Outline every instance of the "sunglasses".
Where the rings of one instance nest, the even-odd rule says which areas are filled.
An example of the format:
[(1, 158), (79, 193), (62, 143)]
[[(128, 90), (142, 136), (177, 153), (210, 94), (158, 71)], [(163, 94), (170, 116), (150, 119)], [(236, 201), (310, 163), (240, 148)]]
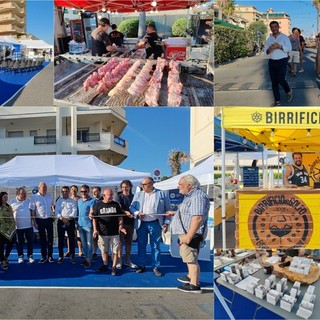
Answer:
[(80, 192), (83, 193), (87, 193), (89, 191), (85, 190), (81, 190)]
[(143, 184), (142, 182), (141, 186), (146, 186), (152, 184), (150, 182), (149, 183), (145, 183)]

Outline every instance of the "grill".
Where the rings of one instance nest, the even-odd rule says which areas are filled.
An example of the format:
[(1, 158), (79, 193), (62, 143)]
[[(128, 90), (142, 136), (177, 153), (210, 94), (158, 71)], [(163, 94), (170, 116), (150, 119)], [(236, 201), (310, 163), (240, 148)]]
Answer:
[[(135, 97), (131, 95), (124, 89), (120, 95), (109, 97), (108, 92), (99, 94), (96, 88), (90, 88), (86, 93), (83, 88), (83, 83), (92, 73), (105, 64), (112, 58), (108, 57), (94, 57), (83, 55), (73, 55), (67, 54), (59, 56), (55, 59), (55, 75), (54, 94), (56, 105), (84, 105), (118, 107), (127, 106), (146, 106), (145, 99), (145, 94), (148, 87), (144, 89), (143, 93)], [(199, 74), (193, 73), (188, 73), (186, 68), (181, 68), (180, 78), (183, 88), (181, 93), (182, 97), (181, 106), (213, 106), (213, 76), (201, 74), (201, 70)], [(159, 106), (168, 106), (167, 100), (168, 96), (168, 88), (167, 84), (168, 68), (164, 68), (161, 84), (161, 88), (159, 100)], [(136, 77), (139, 73), (147, 60), (141, 58), (141, 64), (135, 73)], [(134, 76), (126, 88), (127, 89), (135, 79)], [(122, 54), (118, 59), (121, 61), (125, 55)], [(136, 61), (133, 56), (131, 62)]]

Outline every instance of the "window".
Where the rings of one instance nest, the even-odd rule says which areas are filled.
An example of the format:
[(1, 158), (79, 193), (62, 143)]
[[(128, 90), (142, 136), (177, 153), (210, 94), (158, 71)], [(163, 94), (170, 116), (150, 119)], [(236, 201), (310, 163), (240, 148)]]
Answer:
[(47, 129), (47, 136), (56, 136), (56, 130), (54, 129)]
[(23, 131), (11, 131), (7, 133), (7, 137), (23, 137)]
[(88, 140), (89, 132), (89, 128), (81, 128), (83, 129), (78, 129), (77, 132), (77, 141), (80, 142), (87, 142)]
[(30, 137), (34, 137), (37, 136), (37, 130), (31, 130), (29, 131)]

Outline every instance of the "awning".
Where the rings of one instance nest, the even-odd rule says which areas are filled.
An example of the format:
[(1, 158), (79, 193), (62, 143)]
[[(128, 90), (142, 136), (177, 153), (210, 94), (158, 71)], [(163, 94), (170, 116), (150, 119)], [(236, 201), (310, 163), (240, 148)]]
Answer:
[[(264, 151), (262, 146), (247, 139), (244, 139), (242, 136), (230, 131), (226, 131), (225, 133), (226, 139), (225, 137), (226, 151), (229, 152), (241, 152), (256, 151), (260, 152)], [(221, 150), (221, 119), (220, 119), (216, 117), (214, 119), (214, 148), (215, 152), (220, 152)]]
[(266, 148), (284, 152), (320, 152), (320, 111), (313, 107), (280, 107), (276, 108), (256, 107), (224, 107), (222, 110), (222, 124), (225, 129), (235, 132), (239, 135), (256, 143), (264, 145)]
[[(116, 12), (120, 13), (129, 12), (147, 12), (151, 10), (155, 11), (156, 9), (159, 11), (169, 10), (186, 9), (193, 7), (197, 5), (203, 4), (208, 1), (190, 0), (191, 1), (182, 0), (160, 0), (154, 1), (150, 0), (146, 1), (142, 0), (109, 0), (105, 1), (97, 0), (55, 0), (54, 2), (56, 6), (71, 8), (73, 8), (76, 10), (81, 10), (91, 12), (96, 12), (101, 11), (108, 12)], [(156, 5), (154, 7), (152, 3)]]

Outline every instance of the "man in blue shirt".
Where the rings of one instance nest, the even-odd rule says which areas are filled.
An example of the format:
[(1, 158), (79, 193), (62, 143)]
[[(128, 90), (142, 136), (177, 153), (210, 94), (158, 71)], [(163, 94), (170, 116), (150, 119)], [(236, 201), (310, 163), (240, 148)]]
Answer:
[(96, 200), (92, 198), (89, 194), (90, 189), (88, 185), (82, 185), (80, 189), (81, 197), (78, 201), (78, 208), (79, 216), (78, 221), (78, 225), (84, 256), (85, 254), (85, 259), (82, 265), (85, 269), (86, 268), (90, 267), (92, 258), (93, 240), (93, 232), (92, 219), (89, 215), (90, 211), (94, 206), (96, 204)]

